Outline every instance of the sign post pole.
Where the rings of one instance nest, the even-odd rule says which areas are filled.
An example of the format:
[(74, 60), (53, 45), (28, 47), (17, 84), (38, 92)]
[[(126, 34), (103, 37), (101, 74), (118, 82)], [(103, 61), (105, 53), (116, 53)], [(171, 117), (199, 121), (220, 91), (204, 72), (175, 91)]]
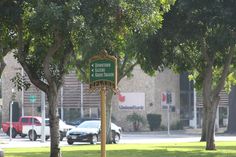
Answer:
[(12, 111), (13, 103), (14, 103), (12, 99), (12, 102), (10, 104), (10, 141), (12, 141), (12, 115), (13, 115)]
[[(36, 100), (36, 96), (34, 95), (30, 95), (29, 99), (30, 99), (31, 104), (32, 102), (32, 130), (34, 130), (34, 118), (33, 120), (34, 112), (34, 104)], [(32, 139), (34, 139), (35, 138), (33, 133), (32, 135)]]
[(167, 118), (168, 128), (167, 126), (168, 132), (168, 136), (170, 136), (170, 104), (168, 104), (167, 107)]
[(106, 87), (102, 87), (100, 91), (101, 101), (101, 157), (106, 157)]

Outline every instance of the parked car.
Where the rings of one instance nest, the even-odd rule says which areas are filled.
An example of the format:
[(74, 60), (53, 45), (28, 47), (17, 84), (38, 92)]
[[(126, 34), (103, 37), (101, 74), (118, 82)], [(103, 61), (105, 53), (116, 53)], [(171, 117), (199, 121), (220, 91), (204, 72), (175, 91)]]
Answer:
[(80, 118), (72, 121), (66, 122), (66, 124), (76, 126), (80, 125), (82, 122), (86, 121), (97, 120), (101, 120), (98, 118), (91, 118), (87, 117), (85, 118)]
[[(90, 144), (96, 144), (99, 140), (100, 142), (100, 134), (101, 128), (100, 130), (101, 121), (99, 120), (92, 120), (90, 121), (85, 121), (75, 128), (74, 128), (67, 132), (67, 142), (70, 146), (71, 145), (75, 142), (90, 142)], [(112, 142), (116, 144), (117, 143), (120, 141), (121, 133), (121, 127), (119, 127), (113, 123), (111, 123), (112, 137)]]
[[(18, 134), (22, 137), (25, 137), (27, 134), (22, 133), (23, 127), (24, 126), (29, 126), (33, 124), (33, 123), (37, 124), (35, 123), (40, 120), (40, 117), (34, 116), (23, 116), (19, 118), (18, 122), (12, 122), (12, 138), (15, 138)], [(10, 135), (10, 122), (3, 122), (2, 125), (2, 129), (4, 133), (6, 133), (9, 137)]]
[[(23, 126), (23, 131), (22, 131), (23, 133), (28, 135), (28, 136), (31, 141), (35, 141), (38, 138), (40, 138), (42, 133), (41, 134), (42, 120), (40, 116), (39, 121), (38, 121), (32, 125)], [(74, 126), (65, 124), (66, 123), (61, 120), (59, 120), (59, 127), (60, 137), (60, 141), (62, 141), (65, 136), (66, 138), (66, 135), (67, 131), (68, 131), (73, 128), (74, 128)], [(49, 120), (47, 117), (45, 120), (45, 132), (46, 140), (50, 137), (50, 133)]]

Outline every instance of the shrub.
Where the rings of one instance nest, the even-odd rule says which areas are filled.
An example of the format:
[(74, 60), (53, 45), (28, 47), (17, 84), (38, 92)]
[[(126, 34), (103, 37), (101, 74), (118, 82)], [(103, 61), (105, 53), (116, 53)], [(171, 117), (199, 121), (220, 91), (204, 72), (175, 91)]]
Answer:
[(139, 131), (142, 124), (143, 126), (145, 123), (145, 119), (140, 115), (134, 112), (133, 114), (129, 115), (128, 115), (126, 119), (128, 120), (126, 121), (132, 122), (134, 132), (135, 131)]
[(159, 127), (158, 131), (167, 131), (168, 130), (167, 126), (163, 125), (160, 125), (160, 129)]
[(177, 122), (171, 125), (170, 128), (172, 130), (183, 130), (183, 123), (181, 121), (177, 121)]
[(158, 130), (159, 126), (160, 128), (161, 120), (161, 115), (157, 114), (147, 114), (147, 118), (149, 125), (149, 127), (151, 131)]

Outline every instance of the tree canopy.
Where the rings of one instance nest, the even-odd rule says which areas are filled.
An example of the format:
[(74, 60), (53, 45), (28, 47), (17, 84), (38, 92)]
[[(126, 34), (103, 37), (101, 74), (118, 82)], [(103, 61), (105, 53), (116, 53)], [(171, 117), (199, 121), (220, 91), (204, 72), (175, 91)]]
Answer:
[[(81, 6), (80, 12), (83, 19), (83, 26), (82, 31), (78, 32), (77, 37), (79, 37), (75, 45), (78, 52), (79, 52), (75, 58), (77, 58), (78, 77), (88, 83), (89, 75), (89, 66), (88, 61), (90, 57), (104, 50), (106, 50), (109, 54), (117, 57), (118, 65), (118, 82), (126, 76), (130, 76), (134, 67), (139, 64), (144, 71), (150, 74), (154, 74), (157, 69), (147, 64), (147, 56), (145, 53), (144, 48), (146, 44), (143, 39), (146, 38), (150, 35), (154, 34), (161, 28), (163, 20), (163, 16), (165, 12), (169, 11), (171, 5), (174, 4), (174, 0), (162, 1), (151, 0), (145, 1), (141, 0), (133, 1), (122, 0), (100, 1), (94, 1), (80, 0)], [(107, 142), (109, 143), (110, 132), (109, 129), (111, 117), (111, 112), (112, 104), (111, 106), (112, 92), (110, 91), (107, 95)], [(161, 58), (157, 59), (160, 63)]]
[[(84, 64), (88, 58), (104, 49), (106, 49), (108, 53), (117, 57), (118, 59), (119, 77), (118, 81), (125, 76), (130, 72), (134, 65), (140, 64), (147, 72), (153, 73), (156, 70), (153, 68), (148, 66), (145, 61), (145, 50), (140, 46), (145, 46), (146, 43), (142, 42), (142, 37), (147, 36), (156, 32), (161, 28), (164, 13), (168, 11), (170, 7), (174, 2), (174, 0), (168, 1), (158, 1), (154, 0), (144, 1), (140, 0), (136, 1), (125, 1), (127, 0), (118, 1), (112, 0), (114, 1), (90, 2), (85, 0), (81, 2), (81, 14), (84, 19), (84, 24), (83, 22), (84, 29), (78, 34), (79, 38), (79, 43), (77, 49), (81, 52), (77, 58), (79, 59), (78, 66), (80, 70), (81, 74), (88, 74), (87, 69), (88, 71), (88, 66), (80, 66)], [(139, 48), (136, 47), (139, 45)]]
[(49, 113), (51, 132), (51, 157), (56, 157), (60, 156), (58, 128), (57, 97), (58, 91), (63, 81), (64, 74), (75, 64), (75, 59), (77, 59), (76, 63), (79, 70), (79, 74), (85, 81), (88, 69), (88, 59), (93, 55), (100, 52), (100, 50), (105, 49), (111, 54), (118, 57), (119, 69), (119, 80), (130, 73), (135, 65), (140, 64), (142, 68), (151, 73), (155, 70), (151, 67), (146, 66), (146, 57), (141, 49), (136, 49), (139, 40), (143, 45), (142, 38), (154, 33), (160, 28), (163, 20), (163, 14), (170, 9), (170, 5), (174, 3), (174, 0), (150, 0), (146, 1), (140, 0), (135, 1), (123, 0), (113, 0), (109, 1), (103, 0), (92, 1), (82, 0), (77, 1), (75, 0), (63, 1), (48, 0), (30, 1), (26, 0), (16, 1), (12, 0), (8, 1), (5, 0), (0, 2), (0, 6), (4, 14), (1, 18), (2, 22), (1, 29), (4, 33), (1, 36), (1, 43), (10, 47), (10, 49), (14, 49), (15, 56), (28, 75), (32, 83), (47, 94), (49, 105)]
[(51, 140), (51, 157), (56, 157), (60, 156), (59, 139), (59, 118), (57, 106), (57, 101), (58, 91), (62, 85), (64, 76), (68, 71), (72, 62), (72, 55), (75, 51), (73, 49), (73, 40), (72, 40), (74, 32), (78, 30), (81, 24), (79, 18), (75, 20), (78, 14), (78, 8), (74, 6), (79, 6), (78, 1), (42, 1), (44, 0), (36, 1), (15, 1), (3, 1), (0, 3), (3, 13), (1, 22), (4, 34), (1, 34), (1, 38), (4, 42), (3, 44), (13, 50), (15, 57), (22, 66), (27, 74), (31, 82), (38, 88), (46, 93), (48, 99), (49, 105), (50, 130)]
[(198, 0), (178, 0), (175, 5), (171, 9), (171, 11), (164, 16), (164, 21), (162, 30), (153, 35), (148, 38), (152, 41), (149, 45), (150, 49), (148, 50), (149, 54), (155, 57), (153, 54), (153, 48), (156, 48), (156, 51), (161, 51), (165, 59), (162, 63), (178, 72), (188, 71), (191, 75), (191, 78), (194, 79), (198, 87), (203, 89), (204, 116), (203, 125), (203, 134), (205, 134), (207, 139), (207, 144), (206, 149), (215, 149), (214, 140), (214, 130), (216, 111), (219, 100), (219, 93), (224, 87), (226, 79), (235, 67), (235, 59), (236, 55), (235, 51), (236, 37), (235, 35), (236, 31), (236, 22), (234, 18), (236, 14), (235, 10), (236, 6), (236, 2), (232, 0), (224, 1), (214, 0), (210, 1)]

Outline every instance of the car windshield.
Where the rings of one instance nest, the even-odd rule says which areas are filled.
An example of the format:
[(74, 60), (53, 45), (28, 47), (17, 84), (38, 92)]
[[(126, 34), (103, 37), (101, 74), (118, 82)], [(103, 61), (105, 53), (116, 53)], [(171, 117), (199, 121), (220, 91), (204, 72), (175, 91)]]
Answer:
[(80, 128), (99, 128), (100, 126), (100, 121), (86, 121), (82, 123), (77, 127)]
[(60, 119), (59, 121), (59, 125), (62, 126), (66, 126), (66, 123)]

